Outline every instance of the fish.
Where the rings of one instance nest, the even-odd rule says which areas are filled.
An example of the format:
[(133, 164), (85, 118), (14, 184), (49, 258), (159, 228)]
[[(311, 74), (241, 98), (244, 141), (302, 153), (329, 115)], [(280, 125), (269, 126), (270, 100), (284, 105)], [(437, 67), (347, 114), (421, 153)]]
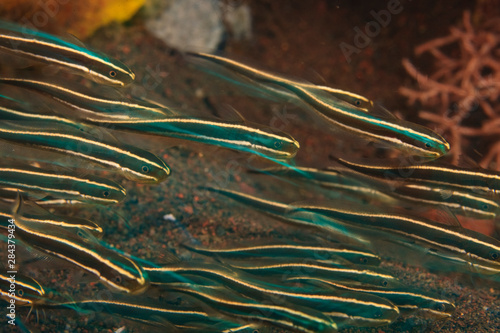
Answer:
[(112, 127), (116, 129), (176, 138), (195, 141), (243, 151), (253, 152), (263, 156), (267, 156), (278, 159), (289, 159), (294, 157), (300, 147), (299, 143), (289, 135), (284, 132), (273, 129), (255, 125), (251, 126), (236, 122), (171, 115), (166, 115), (158, 108), (144, 107), (138, 104), (99, 98), (55, 84), (35, 80), (12, 78), (0, 78), (0, 82), (16, 85), (49, 94), (53, 98), (79, 112), (73, 117), (79, 117), (88, 122), (100, 126)]
[(311, 258), (306, 259), (289, 257), (275, 257), (273, 258), (259, 258), (231, 259), (227, 258), (220, 260), (223, 263), (239, 270), (260, 276), (272, 276), (280, 278), (285, 277), (291, 277), (304, 274), (317, 277), (326, 277), (346, 283), (350, 282), (367, 284), (380, 287), (400, 286), (399, 280), (389, 273), (379, 268), (376, 269), (372, 267), (368, 268), (364, 266), (340, 262), (315, 260)]
[(364, 294), (336, 293), (320, 290), (309, 291), (302, 288), (297, 290), (293, 287), (275, 284), (260, 280), (257, 276), (250, 274), (221, 265), (189, 262), (173, 264), (159, 267), (143, 267), (149, 276), (153, 285), (174, 282), (182, 282), (181, 277), (192, 275), (210, 279), (215, 281), (249, 297), (260, 299), (277, 299), (326, 312), (334, 311), (342, 314), (344, 322), (354, 326), (363, 326), (368, 322), (372, 325), (386, 325), (399, 318), (399, 310), (391, 303), (385, 299)]
[(109, 85), (122, 87), (127, 85), (135, 80), (135, 75), (131, 69), (121, 62), (101, 53), (85, 47), (79, 42), (72, 42), (42, 31), (32, 29), (28, 27), (4, 21), (0, 21), (0, 50), (23, 57), (39, 61), (70, 70), (75, 73), (85, 76), (97, 82)]
[[(51, 122), (55, 124), (60, 124), (73, 127), (80, 131), (84, 131), (88, 133), (92, 133), (92, 127), (89, 126), (83, 123), (55, 115), (33, 112), (27, 104), (5, 95), (0, 94), (0, 119), (5, 120), (37, 121), (46, 122)], [(35, 108), (32, 105), (31, 108)], [(5, 104), (9, 103), (9, 105)]]
[(90, 120), (94, 120), (102, 124), (109, 121), (118, 120), (122, 121), (140, 119), (161, 119), (166, 117), (174, 112), (167, 108), (162, 108), (155, 104), (152, 104), (144, 101), (130, 100), (122, 96), (119, 92), (107, 89), (107, 96), (96, 95), (95, 92), (90, 91), (84, 86), (76, 86), (70, 82), (54, 82), (46, 79), (6, 77), (0, 77), (0, 83), (16, 86), (34, 91), (49, 97), (72, 110), (71, 114), (66, 111), (65, 117), (77, 119)]
[(142, 293), (149, 287), (148, 275), (131, 259), (104, 245), (87, 231), (83, 229), (71, 228), (63, 228), (57, 225), (47, 224), (40, 224), (34, 221), (24, 218), (22, 200), (18, 199), (13, 209), (16, 237), (25, 243), (43, 252), (74, 264), (80, 268), (98, 277), (100, 281), (114, 291), (134, 295)]
[(356, 177), (345, 170), (338, 170), (331, 167), (323, 169), (296, 167), (291, 168), (281, 167), (266, 168), (258, 171), (263, 173), (299, 179), (305, 182), (314, 182), (326, 188), (344, 191), (354, 194), (354, 198), (364, 199), (370, 201), (375, 200), (381, 203), (395, 205), (400, 205), (402, 200), (406, 202), (428, 204), (436, 206), (445, 206), (453, 212), (458, 214), (481, 219), (493, 219), (500, 211), (500, 205), (492, 198), (460, 189), (447, 188), (436, 184), (411, 182), (406, 179), (402, 183), (398, 182), (392, 183), (388, 186), (372, 177), (368, 183)]
[(288, 167), (271, 167), (260, 170), (252, 171), (266, 174), (291, 178), (300, 180), (307, 183), (314, 183), (328, 189), (337, 190), (354, 194), (351, 198), (361, 201), (369, 201), (374, 200), (392, 204), (396, 204), (397, 200), (380, 190), (365, 183), (361, 180), (346, 174), (342, 171), (331, 168), (321, 169), (306, 167)]
[(397, 166), (384, 164), (375, 164), (355, 163), (341, 158), (331, 157), (339, 163), (351, 169), (366, 175), (387, 180), (406, 180), (414, 182), (438, 185), (446, 187), (450, 189), (459, 189), (484, 195), (500, 195), (500, 173), (495, 171), (477, 168), (471, 169), (453, 166), (436, 162), (432, 163), (407, 165), (401, 164)]
[(187, 323), (198, 322), (204, 322), (208, 325), (215, 325), (219, 323), (219, 318), (213, 316), (214, 311), (209, 314), (205, 309), (209, 308), (205, 305), (178, 306), (155, 300), (151, 298), (141, 297), (136, 296), (132, 299), (117, 295), (113, 295), (112, 299), (77, 299), (67, 302), (58, 302), (56, 301), (46, 302), (42, 307), (46, 309), (73, 309), (81, 313), (94, 312), (105, 313), (137, 322), (143, 324), (175, 329), (175, 325), (183, 325)]
[(290, 281), (296, 281), (307, 282), (309, 281), (321, 283), (320, 287), (329, 286), (341, 290), (346, 290), (356, 292), (362, 292), (376, 295), (387, 299), (397, 306), (402, 313), (409, 314), (413, 314), (417, 313), (426, 317), (437, 319), (449, 319), (452, 315), (456, 308), (454, 304), (441, 296), (428, 292), (424, 292), (407, 286), (391, 287), (388, 286), (383, 288), (370, 285), (350, 285), (334, 279), (315, 276), (310, 274), (301, 276), (297, 275), (286, 279)]
[(284, 257), (320, 260), (330, 260), (336, 258), (341, 258), (354, 263), (373, 266), (377, 266), (381, 263), (381, 258), (367, 250), (343, 244), (337, 244), (333, 243), (326, 246), (299, 244), (295, 243), (269, 243), (218, 249), (208, 249), (184, 244), (189, 250), (206, 255), (219, 257), (223, 260), (226, 258), (236, 258), (247, 259), (265, 257), (263, 258)]
[[(25, 207), (26, 207), (22, 213), (25, 220), (41, 225), (47, 224), (57, 226), (64, 228), (73, 228), (86, 230), (96, 237), (102, 237), (103, 229), (96, 223), (86, 219), (75, 217), (69, 217), (53, 214), (31, 202), (24, 202)], [(12, 209), (14, 202), (10, 204), (4, 202), (0, 202), (0, 228), (7, 229), (9, 224), (8, 219), (14, 219), (14, 214), (12, 213)]]
[(166, 179), (170, 174), (170, 169), (166, 163), (155, 155), (149, 152), (133, 146), (118, 143), (116, 139), (112, 140), (105, 137), (95, 137), (81, 132), (71, 127), (60, 124), (56, 126), (52, 123), (40, 122), (28, 122), (20, 121), (12, 122), (0, 121), (0, 139), (15, 143), (53, 151), (89, 161), (115, 170), (130, 180), (143, 183), (158, 183)]
[(293, 218), (303, 215), (315, 214), (326, 218), (351, 224), (366, 228), (387, 232), (394, 238), (402, 238), (401, 243), (410, 246), (415, 243), (420, 244), (431, 251), (428, 252), (442, 259), (454, 261), (466, 267), (468, 271), (492, 276), (500, 274), (500, 241), (477, 232), (462, 228), (456, 221), (456, 225), (443, 223), (407, 214), (394, 213), (389, 210), (377, 210), (338, 200), (324, 205), (315, 203), (307, 204), (295, 204), (289, 214)]
[[(73, 208), (88, 207), (93, 204), (90, 202), (85, 202), (73, 199), (66, 199), (53, 197), (49, 195), (45, 195), (36, 193), (30, 198), (31, 193), (23, 193), (23, 198), (24, 198), (45, 209), (51, 209), (60, 207), (65, 208)], [(15, 203), (19, 189), (15, 188), (0, 188), (0, 202), (12, 205)]]
[(49, 172), (42, 169), (25, 166), (19, 167), (0, 166), (0, 188), (5, 187), (9, 188), (13, 187), (22, 192), (49, 195), (65, 199), (75, 199), (84, 202), (102, 204), (115, 204), (123, 200), (126, 195), (125, 189), (120, 185), (109, 180), (93, 176), (77, 176), (72, 173), (62, 172)]
[(44, 300), (45, 290), (38, 281), (30, 277), (24, 275), (18, 272), (12, 273), (6, 272), (0, 272), (0, 299), (10, 303), (10, 299), (15, 299), (15, 306), (32, 306), (35, 304), (41, 304)]
[(270, 159), (290, 159), (294, 157), (300, 148), (299, 142), (285, 132), (264, 127), (250, 126), (236, 122), (232, 122), (190, 117), (170, 117), (163, 119), (124, 121), (116, 121), (108, 122), (117, 129), (167, 137), (170, 137), (193, 141), (219, 146), (240, 151), (249, 152)]
[(315, 216), (311, 214), (307, 215), (303, 214), (289, 214), (295, 207), (291, 205), (271, 200), (256, 197), (244, 193), (221, 188), (207, 186), (198, 188), (213, 192), (218, 193), (230, 198), (238, 202), (253, 208), (279, 220), (297, 227), (301, 227), (321, 233), (321, 236), (326, 235), (337, 242), (341, 242), (345, 244), (354, 245), (362, 248), (371, 247), (370, 235), (366, 233), (366, 228), (362, 228), (330, 219), (319, 219)]
[(198, 53), (190, 52), (188, 55), (210, 61), (251, 79), (261, 82), (284, 83), (290, 85), (295, 85), (307, 88), (314, 89), (330, 94), (335, 97), (361, 109), (367, 111), (371, 110), (374, 105), (373, 101), (363, 96), (350, 92), (326, 86), (316, 85), (310, 83), (302, 82), (298, 80), (292, 80), (260, 70), (230, 59), (215, 55), (204, 53)]
[(431, 159), (435, 159), (445, 154), (450, 149), (450, 145), (443, 137), (427, 128), (416, 124), (398, 119), (382, 106), (375, 106), (372, 101), (360, 95), (332, 88), (290, 80), (258, 70), (232, 60), (204, 53), (190, 53), (191, 56), (201, 58), (221, 65), (243, 75), (262, 83), (272, 83), (293, 92), (329, 123), (355, 134), (380, 142), (385, 143), (392, 147), (404, 150), (416, 155)]
[(362, 111), (346, 102), (333, 100), (336, 97), (330, 96), (319, 95), (312, 90), (299, 86), (287, 85), (285, 87), (293, 92), (313, 108), (319, 116), (335, 127), (343, 129), (360, 137), (386, 144), (388, 146), (429, 160), (436, 159), (446, 154), (450, 149), (450, 145), (442, 136), (427, 128), (417, 124), (395, 118), (387, 118)]
[(295, 331), (310, 333), (323, 332), (336, 332), (337, 326), (335, 322), (320, 312), (303, 306), (285, 303), (282, 299), (279, 303), (257, 300), (234, 292), (234, 291), (223, 286), (213, 286), (199, 285), (191, 283), (165, 283), (158, 287), (162, 290), (171, 290), (184, 293), (197, 298), (211, 306), (231, 318), (237, 318), (246, 322), (276, 326)]
[(394, 186), (391, 194), (395, 197), (416, 203), (447, 207), (451, 211), (459, 215), (466, 216), (478, 219), (495, 219), (500, 212), (500, 206), (496, 200), (490, 196), (479, 194), (458, 188), (449, 188), (429, 183), (424, 184), (413, 182), (405, 182), (398, 186)]

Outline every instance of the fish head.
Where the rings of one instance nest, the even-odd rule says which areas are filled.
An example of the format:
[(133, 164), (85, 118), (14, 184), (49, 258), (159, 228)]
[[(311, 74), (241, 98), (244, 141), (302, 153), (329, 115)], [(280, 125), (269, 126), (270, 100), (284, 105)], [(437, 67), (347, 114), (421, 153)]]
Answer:
[(101, 276), (101, 281), (105, 282), (111, 289), (125, 294), (136, 295), (143, 293), (149, 286), (150, 282), (147, 273), (143, 270), (132, 260), (121, 255), (117, 260), (116, 256), (113, 265), (117, 267), (115, 270), (110, 270), (108, 276), (104, 276), (105, 272)]
[(158, 183), (166, 179), (170, 174), (171, 170), (167, 164), (162, 160), (158, 158), (157, 162), (149, 163), (145, 162), (140, 165), (140, 172), (143, 176), (144, 182), (147, 183)]
[(400, 141), (403, 149), (415, 155), (417, 155), (430, 160), (436, 159), (448, 153), (451, 147), (449, 143), (439, 134), (426, 127), (404, 121), (396, 121), (396, 127), (400, 127), (401, 131), (398, 135)]
[(426, 301), (419, 304), (418, 314), (424, 317), (432, 319), (449, 319), (454, 312), (456, 308), (454, 304), (446, 300), (442, 299), (430, 299)]
[(92, 179), (87, 179), (83, 182), (75, 183), (71, 189), (79, 193), (79, 198), (83, 201), (92, 203), (109, 204), (115, 204), (122, 201), (126, 195), (126, 190), (120, 185), (112, 181), (106, 179), (95, 177), (90, 178)]
[(149, 152), (144, 150), (135, 149), (134, 147), (130, 147), (129, 152), (135, 154), (135, 159), (124, 157), (120, 164), (122, 167), (122, 174), (128, 179), (136, 182), (153, 184), (158, 183), (166, 179), (170, 175), (171, 171), (170, 167), (166, 164), (164, 160)]
[(26, 276), (17, 275), (14, 280), (16, 285), (14, 295), (8, 292), (10, 287), (10, 282), (2, 277), (0, 280), (0, 284), (5, 291), (0, 291), (0, 298), (10, 302), (10, 299), (15, 299), (17, 305), (22, 306), (37, 304), (40, 304), (44, 302), (45, 291), (43, 287), (34, 279)]
[(282, 131), (272, 128), (261, 128), (262, 129), (257, 130), (252, 138), (253, 143), (252, 148), (256, 151), (267, 157), (278, 159), (291, 159), (296, 155), (300, 147), (300, 143), (290, 135)]
[(103, 56), (104, 61), (95, 62), (90, 69), (90, 77), (96, 82), (108, 85), (122, 87), (127, 86), (135, 80), (135, 73), (123, 63), (115, 59), (113, 59)]

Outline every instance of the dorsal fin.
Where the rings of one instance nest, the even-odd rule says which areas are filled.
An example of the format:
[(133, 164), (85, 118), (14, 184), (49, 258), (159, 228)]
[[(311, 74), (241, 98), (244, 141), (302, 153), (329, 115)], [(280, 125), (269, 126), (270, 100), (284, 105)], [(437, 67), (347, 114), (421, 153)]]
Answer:
[(380, 104), (378, 103), (373, 103), (373, 107), (369, 110), (370, 113), (376, 116), (381, 118), (392, 119), (399, 119), (399, 118), (387, 109)]
[(247, 122), (246, 121), (242, 114), (232, 106), (226, 103), (224, 103), (217, 108), (218, 113), (220, 118), (225, 121), (237, 123), (241, 124), (245, 124)]

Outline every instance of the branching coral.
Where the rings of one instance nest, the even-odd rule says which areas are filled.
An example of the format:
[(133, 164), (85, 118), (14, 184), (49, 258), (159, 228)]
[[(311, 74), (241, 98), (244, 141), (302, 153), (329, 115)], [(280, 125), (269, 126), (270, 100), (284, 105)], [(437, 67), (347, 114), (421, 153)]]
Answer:
[[(434, 112), (424, 110), (419, 113), (420, 117), (434, 124), (446, 135), (452, 146), (451, 154), (453, 163), (457, 164), (461, 156), (471, 139), (478, 138), (494, 138), (487, 152), (479, 164), (483, 167), (492, 167), (500, 170), (500, 19), (487, 22), (476, 28), (472, 25), (470, 12), (466, 11), (463, 16), (462, 27), (451, 26), (449, 35), (431, 40), (419, 46), (414, 50), (417, 56), (428, 52), (434, 60), (435, 72), (428, 76), (422, 73), (407, 59), (403, 59), (403, 65), (410, 76), (417, 80), (419, 85), (419, 90), (401, 87), (399, 92), (408, 98), (410, 105), (418, 101), (426, 108), (433, 108)], [(472, 117), (480, 119), (480, 125), (476, 127), (470, 125)]]

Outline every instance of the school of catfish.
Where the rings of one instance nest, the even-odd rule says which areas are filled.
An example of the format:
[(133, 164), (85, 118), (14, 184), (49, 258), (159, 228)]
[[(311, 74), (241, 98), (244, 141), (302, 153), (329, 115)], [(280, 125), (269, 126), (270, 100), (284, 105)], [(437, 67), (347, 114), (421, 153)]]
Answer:
[[(0, 273), (1, 299), (32, 310), (65, 309), (87, 313), (95, 310), (150, 326), (166, 327), (173, 332), (253, 332), (274, 327), (300, 332), (331, 332), (348, 327), (373, 327), (389, 325), (402, 316), (419, 316), (443, 321), (453, 316), (455, 304), (439, 294), (409, 286), (379, 266), (382, 259), (391, 256), (382, 250), (387, 244), (425, 258), (424, 262), (413, 262), (411, 256), (406, 258), (409, 265), (424, 265), (438, 270), (459, 272), (494, 281), (500, 281), (500, 240), (462, 227), (455, 214), (492, 221), (499, 214), (500, 173), (482, 169), (457, 167), (441, 162), (451, 147), (445, 139), (426, 127), (399, 119), (381, 105), (355, 93), (284, 77), (219, 56), (202, 53), (191, 53), (184, 55), (195, 68), (239, 87), (248, 94), (295, 104), (332, 129), (331, 135), (346, 133), (360, 142), (372, 141), (405, 157), (418, 157), (419, 163), (401, 163), (412, 159), (384, 159), (364, 161), (346, 156), (332, 156), (330, 168), (318, 169), (296, 165), (294, 157), (300, 148), (299, 142), (285, 132), (254, 123), (188, 115), (177, 109), (157, 102), (123, 95), (120, 90), (135, 80), (135, 73), (124, 64), (78, 42), (6, 22), (0, 22), (0, 51), (45, 66), (51, 66), (88, 79), (105, 88), (96, 91), (81, 84), (23, 69), (10, 76), (0, 76), (0, 138), (4, 157), (0, 165), (0, 208), (1, 228), (7, 229), (13, 220), (17, 244), (66, 262), (94, 277), (114, 294), (113, 299), (79, 298), (64, 301), (46, 297), (53, 286), (40, 284), (33, 276), (16, 275), (16, 294), (8, 293), (11, 280), (5, 269)], [(270, 239), (251, 244), (245, 243), (223, 248), (204, 248), (196, 244), (183, 244), (195, 257), (189, 261), (172, 256), (167, 263), (151, 262), (112, 247), (102, 240), (103, 228), (95, 221), (61, 215), (60, 209), (119, 204), (127, 195), (125, 188), (116, 182), (93, 174), (105, 170), (136, 183), (157, 184), (176, 176), (167, 161), (138, 146), (122, 143), (114, 136), (114, 131), (193, 141), (255, 155), (275, 166), (249, 170), (262, 176), (325, 189), (334, 194), (335, 199), (327, 202), (286, 203), (225, 188), (200, 184), (200, 188), (220, 199), (227, 198), (316, 236), (319, 241), (277, 240)], [(172, 304), (156, 297), (160, 293), (171, 293), (186, 298), (179, 304)], [(41, 153), (29, 157), (18, 152), (28, 148)], [(440, 220), (424, 213), (422, 208), (439, 212)], [(89, 172), (78, 171), (83, 164)]]

